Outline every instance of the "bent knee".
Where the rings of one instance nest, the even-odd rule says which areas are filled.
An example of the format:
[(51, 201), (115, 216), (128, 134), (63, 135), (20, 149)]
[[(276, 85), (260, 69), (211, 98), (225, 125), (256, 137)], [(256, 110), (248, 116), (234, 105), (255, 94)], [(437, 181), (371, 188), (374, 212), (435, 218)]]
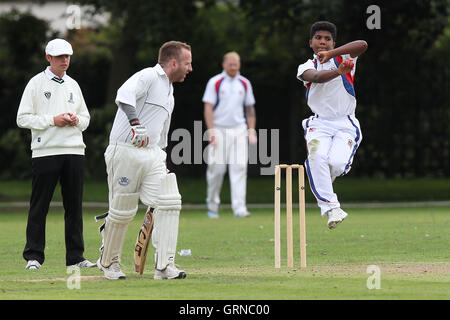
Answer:
[(350, 165), (347, 160), (346, 162), (342, 161), (333, 160), (329, 163), (331, 175), (335, 177), (340, 176), (346, 173), (350, 170)]

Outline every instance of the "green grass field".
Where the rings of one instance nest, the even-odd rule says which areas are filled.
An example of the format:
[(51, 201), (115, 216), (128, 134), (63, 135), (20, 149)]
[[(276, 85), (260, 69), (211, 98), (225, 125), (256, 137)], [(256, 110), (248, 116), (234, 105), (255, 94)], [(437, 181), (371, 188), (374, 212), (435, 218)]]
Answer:
[[(129, 227), (122, 257), (122, 267), (127, 276), (127, 280), (113, 281), (106, 280), (97, 268), (81, 269), (80, 289), (68, 289), (67, 282), (72, 275), (66, 272), (62, 211), (58, 208), (51, 209), (47, 221), (47, 237), (46, 260), (41, 270), (24, 270), (25, 262), (22, 257), (27, 215), (25, 209), (3, 210), (0, 216), (0, 300), (46, 299), (67, 300), (114, 300), (119, 299), (172, 300), (324, 300), (338, 299), (354, 300), (411, 300), (446, 300), (450, 299), (450, 207), (422, 207), (414, 208), (350, 209), (348, 218), (336, 229), (331, 231), (326, 228), (326, 218), (321, 218), (318, 209), (307, 209), (307, 253), (308, 265), (306, 269), (283, 267), (279, 269), (274, 269), (273, 210), (252, 210), (251, 218), (237, 219), (233, 217), (231, 211), (223, 210), (219, 219), (208, 219), (203, 211), (183, 210), (180, 217), (180, 225), (177, 251), (191, 249), (191, 256), (176, 256), (176, 264), (187, 272), (187, 279), (158, 281), (153, 280), (152, 260), (154, 249), (150, 247), (147, 268), (142, 276), (135, 274), (133, 264), (133, 252), (136, 236), (143, 217), (142, 209)], [(94, 216), (99, 211), (85, 210), (84, 217), (85, 257), (93, 261), (97, 259), (101, 240), (97, 229), (100, 223), (94, 222)], [(381, 273), (381, 289), (368, 289), (366, 283), (371, 274), (366, 272), (369, 265), (379, 266)], [(295, 265), (299, 265), (298, 224), (295, 230)], [(285, 265), (285, 241), (283, 241), (283, 265)]]

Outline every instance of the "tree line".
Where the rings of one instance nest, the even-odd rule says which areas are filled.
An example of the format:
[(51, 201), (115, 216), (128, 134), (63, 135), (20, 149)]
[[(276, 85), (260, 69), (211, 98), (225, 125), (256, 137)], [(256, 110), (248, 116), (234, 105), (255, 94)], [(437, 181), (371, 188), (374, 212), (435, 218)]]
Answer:
[[(242, 60), (241, 73), (251, 80), (255, 94), (258, 129), (279, 130), (279, 161), (285, 163), (302, 163), (307, 155), (300, 121), (312, 114), (305, 101), (305, 88), (296, 78), (297, 66), (313, 56), (309, 44), (309, 27), (316, 20), (328, 20), (338, 25), (337, 46), (356, 39), (367, 40), (369, 48), (358, 61), (355, 83), (357, 102), (356, 115), (360, 121), (364, 138), (355, 158), (351, 175), (357, 177), (450, 177), (449, 76), (450, 22), (446, 0), (379, 1), (381, 19), (379, 29), (370, 29), (367, 25), (369, 1), (248, 0), (244, 1), (114, 0), (80, 0), (79, 5), (93, 4), (95, 10), (110, 12), (110, 24), (96, 29), (88, 28), (69, 31), (63, 36), (73, 44), (74, 52), (68, 73), (79, 83), (91, 114), (91, 124), (85, 133), (87, 178), (105, 178), (103, 154), (108, 142), (109, 131), (117, 108), (114, 104), (115, 93), (121, 83), (138, 70), (156, 64), (159, 46), (166, 41), (175, 39), (189, 43), (192, 47), (194, 70), (183, 83), (175, 85), (175, 108), (170, 129), (183, 128), (193, 132), (196, 121), (203, 121), (202, 95), (208, 79), (221, 71), (222, 55), (228, 51), (238, 51)], [(17, 128), (15, 118), (22, 93), (28, 80), (46, 67), (44, 48), (47, 41), (59, 35), (49, 28), (49, 23), (30, 14), (11, 11), (0, 16), (0, 105), (4, 115), (0, 119), (0, 176), (4, 179), (30, 178), (30, 136), (29, 131)], [(173, 165), (168, 158), (168, 167), (178, 174), (198, 176), (204, 174), (205, 165)], [(249, 166), (249, 175), (258, 175), (259, 164)], [(169, 142), (169, 152), (176, 142)]]

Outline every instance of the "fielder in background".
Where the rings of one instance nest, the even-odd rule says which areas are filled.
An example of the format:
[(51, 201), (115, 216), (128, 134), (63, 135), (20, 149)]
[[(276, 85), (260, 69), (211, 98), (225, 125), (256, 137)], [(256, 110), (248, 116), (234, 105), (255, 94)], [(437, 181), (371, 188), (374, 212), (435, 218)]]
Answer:
[(336, 178), (349, 173), (356, 152), (362, 140), (362, 135), (359, 122), (355, 116), (356, 100), (354, 84), (357, 57), (367, 50), (367, 43), (362, 40), (357, 40), (335, 48), (337, 30), (335, 25), (326, 21), (318, 21), (311, 26), (310, 33), (310, 46), (314, 53), (313, 58), (298, 67), (297, 78), (303, 82), (306, 88), (306, 95), (307, 103), (314, 115), (302, 121), (307, 149), (307, 156), (305, 165), (311, 189), (317, 200), (322, 216), (328, 216), (327, 226), (332, 230), (349, 215), (341, 209), (337, 196), (334, 192), (332, 184)]
[(28, 83), (22, 96), (17, 115), (17, 123), (20, 128), (31, 129), (32, 171), (32, 188), (26, 234), (26, 243), (23, 253), (23, 257), (27, 262), (26, 269), (39, 269), (44, 262), (45, 236), (46, 218), (51, 200), (57, 183), (60, 182), (64, 208), (66, 256), (66, 266), (95, 267), (95, 264), (90, 262), (83, 257), (84, 249), (82, 211), (82, 204), (85, 146), (82, 133), (89, 126), (90, 116), (80, 88), (77, 82), (66, 74), (73, 52), (71, 44), (63, 39), (54, 39), (48, 43), (45, 50), (46, 58), (50, 65), (42, 72), (33, 77)]
[[(174, 107), (173, 82), (183, 82), (187, 74), (192, 71), (192, 59), (190, 45), (176, 41), (171, 41), (162, 45), (159, 51), (158, 63), (153, 67), (146, 68), (132, 75), (117, 91), (116, 103), (118, 108), (110, 134), (110, 142), (105, 153), (105, 159), (108, 178), (109, 196), (109, 210), (101, 230), (103, 238), (100, 257), (97, 262), (98, 267), (103, 270), (106, 278), (113, 280), (126, 278), (120, 267), (120, 259), (125, 236), (128, 225), (133, 219), (138, 209), (139, 200), (149, 207), (147, 213), (154, 222), (154, 229), (151, 235), (151, 230), (145, 235), (152, 238), (152, 243), (155, 248), (155, 269), (154, 279), (173, 279), (186, 277), (186, 273), (175, 266), (175, 257), (178, 233), (179, 216), (181, 208), (181, 197), (179, 193), (175, 173), (168, 173), (166, 166), (166, 153), (163, 149), (167, 146), (169, 125)], [(139, 252), (141, 259), (143, 252)]]
[(225, 54), (222, 62), (223, 72), (213, 77), (208, 81), (202, 100), (204, 104), (204, 116), (209, 138), (209, 143), (207, 153), (207, 170), (206, 174), (207, 184), (207, 217), (212, 218), (219, 218), (220, 193), (224, 177), (228, 167), (231, 191), (232, 209), (235, 217), (250, 217), (246, 204), (248, 149), (248, 143), (257, 144), (257, 137), (255, 129), (256, 122), (255, 101), (251, 84), (249, 80), (240, 74), (240, 57), (235, 51)]

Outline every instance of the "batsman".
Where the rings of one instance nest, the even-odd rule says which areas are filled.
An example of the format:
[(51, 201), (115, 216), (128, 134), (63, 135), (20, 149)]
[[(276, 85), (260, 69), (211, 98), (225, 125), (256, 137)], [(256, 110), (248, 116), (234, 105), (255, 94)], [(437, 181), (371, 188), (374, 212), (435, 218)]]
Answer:
[(175, 266), (175, 257), (178, 233), (179, 217), (181, 206), (181, 196), (178, 190), (176, 175), (168, 172), (166, 165), (166, 153), (164, 149), (167, 145), (169, 128), (174, 105), (173, 82), (183, 82), (187, 74), (192, 71), (192, 61), (191, 48), (186, 42), (170, 41), (163, 44), (159, 50), (158, 63), (153, 67), (146, 68), (134, 74), (118, 89), (115, 101), (118, 107), (110, 134), (110, 141), (105, 153), (105, 158), (109, 191), (109, 211), (99, 218), (106, 218), (100, 229), (102, 237), (101, 255), (97, 262), (99, 269), (103, 271), (106, 278), (112, 280), (123, 279), (127, 276), (121, 271), (120, 262), (123, 245), (128, 226), (137, 213), (139, 200), (148, 207), (142, 227), (137, 236), (135, 255), (135, 268), (138, 273), (143, 273), (148, 247), (150, 239), (155, 249), (155, 270), (154, 279), (178, 279), (186, 277), (186, 273)]

